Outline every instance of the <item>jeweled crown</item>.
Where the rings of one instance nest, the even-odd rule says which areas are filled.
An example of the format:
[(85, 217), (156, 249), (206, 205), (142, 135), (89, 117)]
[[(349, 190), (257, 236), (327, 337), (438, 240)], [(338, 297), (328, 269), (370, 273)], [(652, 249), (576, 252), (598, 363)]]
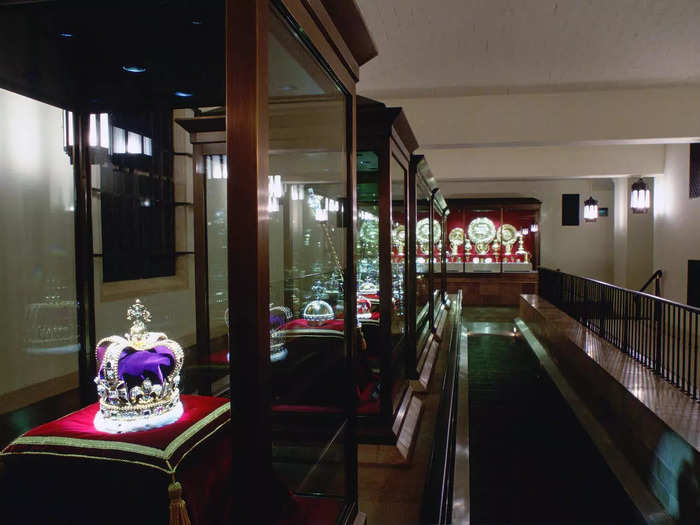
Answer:
[(98, 372), (95, 381), (99, 398), (100, 408), (95, 418), (95, 427), (99, 430), (113, 433), (134, 431), (163, 426), (179, 419), (183, 411), (179, 396), (179, 384), (184, 355), (181, 346), (162, 333), (148, 331), (146, 324), (151, 321), (151, 314), (137, 298), (135, 302), (127, 311), (127, 319), (133, 322), (129, 333), (122, 337), (114, 335), (103, 339), (97, 344), (96, 353)]

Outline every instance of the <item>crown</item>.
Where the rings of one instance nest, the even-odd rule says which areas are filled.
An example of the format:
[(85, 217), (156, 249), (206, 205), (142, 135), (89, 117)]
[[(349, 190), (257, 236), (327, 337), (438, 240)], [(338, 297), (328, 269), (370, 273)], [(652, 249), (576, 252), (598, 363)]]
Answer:
[(146, 325), (151, 319), (151, 314), (137, 298), (135, 302), (127, 311), (127, 320), (132, 321), (130, 332), (123, 337), (114, 335), (100, 340), (96, 348), (98, 371), (95, 381), (99, 398), (100, 409), (95, 417), (94, 423), (97, 430), (112, 433), (130, 432), (163, 426), (175, 422), (184, 412), (179, 396), (179, 383), (184, 354), (179, 344), (171, 340), (163, 333), (149, 332)]

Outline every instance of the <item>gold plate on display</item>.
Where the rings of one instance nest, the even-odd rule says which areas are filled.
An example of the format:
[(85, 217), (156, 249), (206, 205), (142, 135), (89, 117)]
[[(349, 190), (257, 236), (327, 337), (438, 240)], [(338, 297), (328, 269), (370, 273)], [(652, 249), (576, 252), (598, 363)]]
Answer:
[(518, 237), (518, 230), (513, 226), (509, 224), (503, 224), (498, 230), (497, 235), (497, 239), (501, 242), (506, 245), (514, 244)]
[(406, 231), (404, 225), (399, 224), (393, 229), (392, 234), (393, 246), (398, 248), (400, 254), (404, 253), (403, 252), (403, 248), (405, 244), (406, 240)]
[(470, 222), (468, 228), (468, 236), (472, 243), (477, 244), (490, 244), (496, 237), (496, 228), (492, 220), (486, 217), (478, 217)]
[[(416, 229), (416, 239), (421, 245), (425, 245), (429, 244), (429, 237), (430, 233), (429, 228), (429, 218), (424, 218), (418, 221)], [(438, 241), (440, 239), (441, 231), (441, 227), (439, 221), (433, 219), (433, 235), (434, 241)]]
[(457, 246), (464, 244), (465, 234), (464, 230), (460, 227), (456, 227), (451, 230), (449, 234), (449, 238), (450, 244)]

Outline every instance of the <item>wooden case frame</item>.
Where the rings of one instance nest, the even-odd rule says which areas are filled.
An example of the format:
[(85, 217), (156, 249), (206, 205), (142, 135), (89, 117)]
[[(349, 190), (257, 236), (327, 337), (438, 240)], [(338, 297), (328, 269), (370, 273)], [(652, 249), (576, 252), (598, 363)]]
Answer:
[[(391, 331), (391, 321), (393, 313), (392, 292), (392, 224), (394, 195), (391, 175), (391, 162), (394, 158), (404, 171), (403, 192), (399, 200), (404, 203), (407, 240), (411, 236), (409, 220), (412, 210), (409, 198), (410, 159), (418, 144), (402, 109), (387, 107), (383, 104), (369, 99), (361, 99), (358, 109), (357, 151), (374, 151), (378, 157), (378, 170), (376, 174), (379, 193), (379, 291), (381, 362), (380, 381), (381, 385), (379, 422), (376, 416), (364, 416), (359, 419), (359, 439), (387, 442), (395, 441), (396, 437), (392, 429), (408, 385), (407, 381), (397, 381), (398, 371), (405, 370), (409, 379), (415, 377), (415, 360), (410, 360), (415, 351), (411, 352), (408, 334), (408, 311), (404, 318), (404, 336), (395, 346), (392, 342)], [(408, 272), (408, 256), (404, 260), (405, 291), (407, 304), (411, 294), (410, 279)]]

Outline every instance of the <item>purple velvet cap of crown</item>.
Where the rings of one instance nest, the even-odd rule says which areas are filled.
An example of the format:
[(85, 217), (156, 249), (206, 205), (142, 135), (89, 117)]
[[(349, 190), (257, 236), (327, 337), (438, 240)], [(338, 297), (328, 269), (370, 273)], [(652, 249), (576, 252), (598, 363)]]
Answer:
[[(172, 372), (176, 362), (175, 354), (166, 346), (160, 344), (146, 350), (137, 350), (131, 347), (124, 348), (120, 354), (118, 365), (118, 377), (126, 382), (127, 387), (137, 386), (145, 379), (150, 379), (153, 384), (163, 384), (165, 377)], [(102, 360), (106, 348), (100, 352), (103, 347), (97, 347), (97, 358)], [(103, 377), (103, 367), (100, 361), (100, 377)]]
[(282, 314), (275, 313), (271, 313), (270, 316), (270, 326), (274, 329), (278, 328), (284, 324), (286, 323), (286, 317)]

